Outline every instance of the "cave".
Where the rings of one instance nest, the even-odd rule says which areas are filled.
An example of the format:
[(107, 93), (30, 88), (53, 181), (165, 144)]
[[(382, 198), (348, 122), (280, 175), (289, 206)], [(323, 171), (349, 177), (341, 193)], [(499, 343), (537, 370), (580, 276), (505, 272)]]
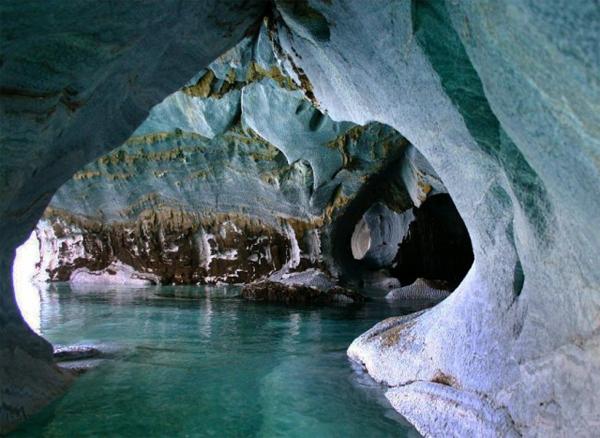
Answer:
[(9, 2), (0, 5), (0, 434), (19, 436), (307, 436), (595, 436), (600, 419), (600, 307), (600, 132), (600, 9), (594, 1), (510, 1), (209, 0), (201, 2)]

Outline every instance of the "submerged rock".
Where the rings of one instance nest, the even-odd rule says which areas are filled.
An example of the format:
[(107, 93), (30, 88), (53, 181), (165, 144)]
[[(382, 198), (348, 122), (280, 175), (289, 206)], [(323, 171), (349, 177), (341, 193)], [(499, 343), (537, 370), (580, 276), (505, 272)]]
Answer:
[(60, 347), (55, 349), (53, 355), (56, 360), (60, 362), (75, 361), (86, 359), (95, 358), (101, 355), (101, 351), (96, 348), (92, 346), (84, 345), (77, 345), (73, 346)]
[(264, 281), (246, 285), (242, 289), (242, 298), (253, 301), (306, 305), (359, 304), (364, 302), (365, 298), (356, 292), (337, 286), (322, 290), (312, 286), (306, 286), (298, 284), (287, 284), (270, 281)]
[(68, 346), (55, 348), (53, 355), (57, 365), (63, 371), (76, 375), (82, 374), (100, 365), (104, 360), (105, 353), (94, 346), (86, 345), (75, 345), (73, 346)]

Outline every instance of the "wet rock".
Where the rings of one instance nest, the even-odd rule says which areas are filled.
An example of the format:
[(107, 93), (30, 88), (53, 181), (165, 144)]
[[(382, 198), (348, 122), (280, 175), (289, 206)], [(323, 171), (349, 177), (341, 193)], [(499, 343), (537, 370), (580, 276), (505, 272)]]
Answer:
[(423, 436), (498, 436), (515, 438), (521, 436), (508, 412), (503, 407), (495, 406), (479, 394), (461, 391), (446, 384), (419, 381), (397, 388), (389, 389), (386, 393), (386, 397), (395, 408), (410, 422), (418, 425), (417, 428)]
[(75, 361), (79, 361), (79, 360), (95, 358), (101, 355), (101, 351), (96, 348), (92, 346), (82, 345), (77, 345), (75, 346), (69, 346), (56, 348), (53, 353), (54, 359), (60, 362)]
[(449, 296), (451, 292), (451, 288), (447, 282), (441, 281), (430, 280), (419, 278), (409, 285), (399, 288), (391, 289), (385, 298), (389, 301), (427, 300), (433, 302), (433, 303), (441, 301)]
[(57, 364), (60, 369), (66, 372), (68, 372), (77, 376), (83, 374), (92, 369), (96, 368), (104, 362), (104, 359), (84, 359), (80, 360), (76, 360), (63, 362), (58, 362)]
[(74, 270), (69, 274), (69, 279), (70, 283), (83, 284), (87, 283), (92, 284), (111, 284), (134, 285), (142, 286), (145, 285), (153, 285), (160, 284), (160, 278), (154, 274), (138, 272), (130, 266), (124, 264), (117, 260), (113, 262), (105, 268), (100, 270), (90, 270), (86, 267), (81, 267)]
[(289, 272), (279, 271), (268, 277), (268, 281), (276, 282), (288, 285), (298, 285), (312, 287), (316, 288), (320, 290), (325, 290), (333, 288), (337, 283), (337, 281), (329, 275), (319, 269), (311, 268), (303, 271), (293, 272)]
[(322, 290), (315, 287), (307, 286), (296, 284), (285, 284), (277, 282), (266, 281), (245, 285), (242, 289), (242, 297), (247, 300), (298, 305), (321, 305), (344, 304), (358, 304), (364, 302), (364, 297), (356, 292), (337, 286)]
[(93, 346), (85, 345), (75, 345), (55, 348), (53, 355), (58, 367), (64, 371), (76, 375), (80, 375), (100, 365), (105, 359), (106, 353)]

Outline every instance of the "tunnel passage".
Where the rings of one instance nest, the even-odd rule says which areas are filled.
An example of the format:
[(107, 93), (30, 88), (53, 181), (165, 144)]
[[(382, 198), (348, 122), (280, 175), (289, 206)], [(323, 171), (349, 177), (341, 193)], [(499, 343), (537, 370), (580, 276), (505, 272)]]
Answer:
[[(389, 194), (390, 199), (409, 199), (412, 192), (403, 186), (414, 183), (414, 173), (425, 169), (399, 131), (378, 122), (361, 125), (332, 119), (308, 98), (302, 84), (296, 84), (275, 55), (265, 19), (256, 33), (245, 37), (238, 45), (219, 57), (151, 110), (148, 117), (124, 144), (80, 169), (56, 192), (35, 231), (41, 247), (38, 279), (76, 283), (157, 284), (248, 284), (260, 281), (276, 281), (330, 289), (346, 280), (335, 271), (335, 245), (328, 245), (332, 224), (342, 217), (366, 182), (393, 163), (409, 161), (414, 168), (398, 168), (406, 182), (398, 181), (399, 188), (383, 187), (398, 192)], [(431, 187), (442, 187), (432, 179)]]
[(473, 263), (473, 250), (467, 229), (443, 183), (422, 155), (409, 144), (402, 154), (368, 182), (345, 212), (333, 225), (332, 242), (335, 258), (333, 262), (346, 280), (372, 291), (376, 295), (387, 294), (389, 299), (408, 299), (428, 296), (442, 298), (458, 286)]
[(414, 219), (410, 224), (408, 232), (404, 240), (400, 243), (398, 252), (395, 258), (391, 272), (404, 285), (413, 283), (417, 278), (421, 278), (440, 281), (445, 283), (445, 287), (451, 290), (455, 289), (465, 276), (473, 261), (473, 253), (469, 236), (466, 228), (449, 194), (438, 194), (427, 199), (420, 208), (413, 208)]

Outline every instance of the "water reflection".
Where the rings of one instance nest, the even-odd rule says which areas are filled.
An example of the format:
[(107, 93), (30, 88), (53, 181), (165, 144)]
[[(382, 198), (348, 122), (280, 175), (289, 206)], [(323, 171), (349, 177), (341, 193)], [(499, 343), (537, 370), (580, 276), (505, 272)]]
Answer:
[(351, 340), (378, 321), (398, 311), (383, 303), (371, 302), (361, 307), (297, 308), (242, 301), (237, 288), (167, 287), (128, 288), (100, 286), (73, 289), (68, 284), (53, 284), (41, 293), (41, 332), (53, 343), (63, 345), (83, 343), (114, 351), (99, 367), (85, 374), (62, 399), (26, 424), (16, 436), (79, 436), (83, 430), (89, 435), (158, 436), (342, 436), (347, 437), (418, 436), (385, 401), (383, 389), (359, 369), (355, 371), (344, 353)]

